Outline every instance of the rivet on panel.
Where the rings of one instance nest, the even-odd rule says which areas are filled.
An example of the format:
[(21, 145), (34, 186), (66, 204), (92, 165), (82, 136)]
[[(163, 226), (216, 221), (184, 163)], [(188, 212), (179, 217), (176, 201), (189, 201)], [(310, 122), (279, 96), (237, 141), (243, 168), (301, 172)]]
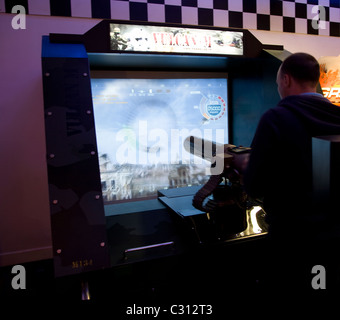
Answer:
[(95, 198), (96, 200), (100, 199), (100, 195), (96, 195)]
[(47, 115), (50, 116), (53, 114), (50, 110), (48, 113), (47, 111)]
[(50, 154), (49, 157), (50, 158), (52, 159), (56, 156), (54, 154)]
[(101, 242), (100, 245), (102, 247), (106, 246), (105, 245), (105, 242)]
[(91, 114), (92, 114), (91, 110), (87, 110), (86, 113), (90, 115)]
[(97, 153), (95, 151), (91, 151), (91, 155), (95, 155)]
[(89, 75), (87, 73), (83, 73), (83, 76), (86, 77)]
[(59, 255), (62, 251), (61, 249), (57, 249), (56, 251)]
[(58, 204), (58, 200), (54, 199), (56, 200), (54, 200), (51, 202), (55, 205)]
[(50, 75), (50, 73), (46, 72), (45, 75), (47, 77), (51, 76)]

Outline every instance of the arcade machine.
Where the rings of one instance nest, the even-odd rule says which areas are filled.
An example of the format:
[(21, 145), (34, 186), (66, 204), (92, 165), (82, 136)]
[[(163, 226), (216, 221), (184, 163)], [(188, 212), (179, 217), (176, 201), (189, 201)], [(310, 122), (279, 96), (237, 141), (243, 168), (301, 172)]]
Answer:
[[(57, 277), (84, 273), (158, 259), (169, 256), (185, 255), (198, 246), (220, 247), (246, 241), (254, 241), (266, 235), (265, 213), (259, 203), (250, 202), (236, 183), (224, 177), (224, 157), (219, 165), (215, 155), (224, 153), (224, 144), (249, 146), (259, 119), (263, 112), (277, 103), (276, 72), (286, 53), (281, 46), (262, 45), (248, 30), (176, 25), (151, 24), (104, 20), (83, 35), (51, 34), (42, 38), (42, 63), (48, 176), (55, 273)], [(218, 177), (218, 182), (211, 182), (213, 176)]]

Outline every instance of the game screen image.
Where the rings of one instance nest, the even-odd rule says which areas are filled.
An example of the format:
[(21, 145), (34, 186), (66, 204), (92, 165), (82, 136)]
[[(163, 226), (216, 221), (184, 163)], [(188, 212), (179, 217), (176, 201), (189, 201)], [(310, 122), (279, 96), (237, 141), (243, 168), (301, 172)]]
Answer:
[(116, 72), (116, 76), (110, 73), (101, 76), (99, 72), (91, 76), (91, 82), (99, 162), (104, 204), (120, 201), (134, 201), (157, 196), (157, 191), (163, 189), (199, 185), (204, 184), (208, 179), (207, 170), (210, 166), (210, 162), (192, 155), (183, 148), (183, 141), (190, 136), (194, 136), (223, 144), (228, 142), (228, 102), (227, 75), (216, 73), (152, 73), (132, 74)]

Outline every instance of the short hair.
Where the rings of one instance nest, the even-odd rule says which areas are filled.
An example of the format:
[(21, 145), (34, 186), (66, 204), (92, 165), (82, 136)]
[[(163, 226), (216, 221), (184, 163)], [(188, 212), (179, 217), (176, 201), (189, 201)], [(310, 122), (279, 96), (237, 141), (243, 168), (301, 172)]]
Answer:
[(296, 53), (291, 55), (282, 62), (281, 69), (282, 74), (288, 74), (292, 76), (296, 80), (301, 83), (306, 83), (308, 82), (316, 86), (319, 80), (320, 76), (320, 67), (318, 62), (312, 55), (305, 53)]

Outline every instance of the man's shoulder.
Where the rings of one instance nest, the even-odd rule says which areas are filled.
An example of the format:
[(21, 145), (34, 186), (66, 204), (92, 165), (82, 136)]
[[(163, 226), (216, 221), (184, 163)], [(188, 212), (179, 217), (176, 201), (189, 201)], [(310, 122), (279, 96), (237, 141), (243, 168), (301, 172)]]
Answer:
[(295, 125), (296, 126), (300, 125), (300, 118), (294, 108), (290, 108), (283, 105), (278, 105), (265, 111), (261, 118), (259, 123), (259, 127), (264, 128), (271, 128), (271, 130), (287, 130), (287, 128), (290, 128)]
[(291, 116), (292, 114), (290, 110), (284, 106), (278, 105), (276, 106), (271, 108), (264, 112), (264, 113), (262, 116), (262, 121), (278, 121), (283, 118), (281, 117)]
[(304, 94), (294, 95), (288, 96), (279, 101), (278, 106), (284, 107), (289, 109), (297, 107), (298, 108), (315, 107), (330, 108), (334, 108), (335, 106), (326, 98), (322, 95), (317, 93), (310, 93), (308, 94)]

